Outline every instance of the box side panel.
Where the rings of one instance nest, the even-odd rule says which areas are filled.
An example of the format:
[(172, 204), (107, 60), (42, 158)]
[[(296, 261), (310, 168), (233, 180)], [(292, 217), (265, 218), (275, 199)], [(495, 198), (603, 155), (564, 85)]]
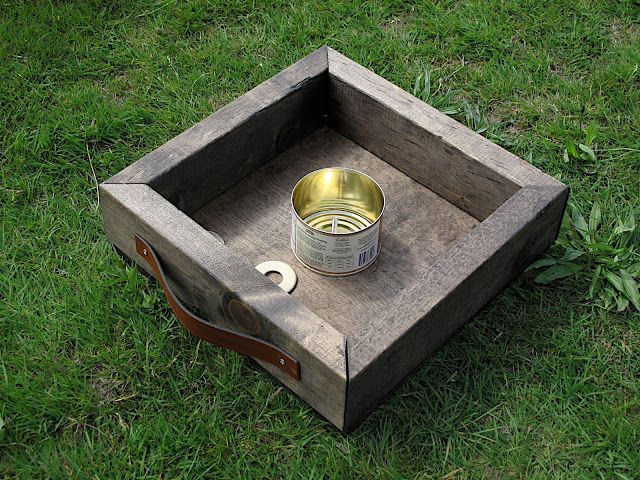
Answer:
[(327, 73), (327, 50), (323, 47), (245, 94), (112, 177), (105, 183), (139, 183), (148, 184), (183, 211), (189, 214), (294, 143), (323, 124), (326, 100)]
[(373, 153), (478, 219), (483, 220), (515, 193), (521, 187), (527, 185), (542, 185), (559, 186), (560, 183), (527, 163), (389, 82), (335, 51), (329, 48), (329, 124)]
[[(200, 226), (146, 185), (102, 184), (100, 190), (106, 233), (115, 247), (145, 270), (149, 271), (148, 265), (135, 251), (134, 235), (140, 235), (155, 249), (169, 278), (170, 285), (181, 299), (213, 323), (265, 340), (284, 350), (300, 362), (301, 378), (298, 382), (274, 367), (262, 363), (279, 380), (339, 428), (343, 426), (344, 403), (346, 387), (345, 337), (279, 288), (272, 282), (215, 239)], [(234, 299), (239, 300), (250, 313), (241, 321), (229, 313), (229, 302)]]
[(350, 381), (348, 386), (345, 430), (352, 430), (391, 391), (414, 369), (508, 284), (537, 256), (555, 240), (564, 209), (568, 192), (567, 188), (527, 187), (522, 189), (472, 232), (461, 240), (436, 262), (415, 287), (402, 295), (389, 315), (378, 323), (373, 322), (366, 331), (349, 339), (349, 361)]

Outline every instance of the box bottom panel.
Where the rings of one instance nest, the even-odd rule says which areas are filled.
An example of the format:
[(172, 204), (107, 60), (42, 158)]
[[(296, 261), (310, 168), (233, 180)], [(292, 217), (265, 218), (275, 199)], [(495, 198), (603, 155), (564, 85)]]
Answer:
[[(322, 127), (211, 201), (192, 215), (199, 224), (221, 236), (227, 245), (253, 265), (269, 260), (284, 261), (293, 267), (298, 277), (298, 283), (292, 295), (345, 335), (352, 335), (370, 319), (385, 316), (399, 293), (412, 285), (453, 241), (469, 232), (478, 224), (477, 220), (358, 145), (330, 128)], [(297, 181), (311, 171), (330, 166), (342, 166), (362, 171), (376, 180), (385, 192), (386, 207), (382, 225), (381, 253), (373, 265), (360, 273), (345, 277), (328, 277), (310, 271), (295, 258), (290, 248), (291, 218), (290, 194)]]

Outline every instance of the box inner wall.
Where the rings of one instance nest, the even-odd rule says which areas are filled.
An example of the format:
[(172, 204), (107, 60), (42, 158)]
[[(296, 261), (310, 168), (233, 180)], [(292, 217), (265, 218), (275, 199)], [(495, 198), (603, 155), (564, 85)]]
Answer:
[[(413, 284), (453, 241), (469, 232), (478, 223), (476, 219), (329, 127), (321, 127), (217, 197), (192, 214), (195, 221), (223, 237), (227, 245), (253, 265), (269, 260), (279, 260), (291, 264), (298, 276), (298, 284), (291, 294), (345, 335), (352, 335), (371, 318), (390, 315), (389, 309), (401, 291)], [(343, 277), (327, 277), (311, 272), (294, 257), (290, 245), (291, 220), (290, 195), (294, 185), (304, 175), (314, 170), (329, 166), (341, 166), (359, 170), (373, 177), (383, 188), (386, 198), (386, 207), (382, 227), (382, 246), (380, 256), (370, 268), (353, 276)]]

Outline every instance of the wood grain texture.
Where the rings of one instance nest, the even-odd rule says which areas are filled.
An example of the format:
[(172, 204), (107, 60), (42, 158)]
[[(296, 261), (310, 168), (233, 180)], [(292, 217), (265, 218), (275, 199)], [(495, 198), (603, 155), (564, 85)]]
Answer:
[(534, 259), (554, 241), (569, 192), (565, 186), (524, 187), (466, 236), (460, 239), (437, 260), (414, 286), (396, 298), (385, 317), (371, 320), (368, 332), (360, 331), (358, 336), (349, 338), (349, 381), (345, 419), (345, 430), (351, 430), (393, 389), (432, 352), (440, 346), (481, 308), (515, 278)]
[[(285, 293), (266, 277), (215, 239), (200, 226), (146, 185), (102, 184), (100, 190), (106, 232), (111, 242), (122, 252), (148, 272), (151, 268), (135, 251), (134, 235), (138, 234), (151, 244), (160, 258), (168, 276), (171, 287), (181, 299), (201, 312), (206, 319), (230, 329), (235, 329), (274, 344), (298, 360), (301, 366), (301, 381), (296, 381), (271, 365), (260, 363), (263, 367), (338, 427), (342, 427), (347, 374), (344, 336), (294, 298)], [(242, 307), (242, 315), (235, 314), (230, 306), (234, 302)]]
[[(413, 286), (453, 241), (469, 232), (478, 222), (467, 214), (333, 130), (325, 128), (313, 133), (195, 213), (192, 217), (207, 229), (212, 230), (222, 236), (229, 247), (255, 265), (268, 260), (285, 261), (294, 268), (300, 279), (292, 295), (346, 336), (355, 334), (373, 321), (385, 317), (403, 291)], [(371, 176), (381, 185), (386, 197), (386, 206), (382, 226), (381, 254), (373, 265), (359, 274), (340, 278), (323, 276), (306, 269), (295, 257), (290, 248), (291, 220), (290, 196), (295, 183), (308, 172), (328, 166), (339, 166), (357, 169)]]
[(305, 135), (322, 125), (326, 102), (327, 70), (327, 48), (322, 47), (311, 54), (240, 97), (107, 180), (106, 183), (140, 183), (149, 185), (183, 211), (190, 213), (287, 148)]
[(329, 98), (328, 123), (338, 131), (478, 219), (483, 220), (515, 193), (520, 187), (528, 185), (547, 185), (559, 187), (561, 183), (541, 172), (526, 162), (505, 150), (334, 50), (329, 48)]
[[(272, 343), (300, 361), (302, 379), (299, 383), (263, 362), (266, 369), (339, 428), (351, 431), (390, 391), (551, 244), (556, 237), (568, 193), (566, 186), (333, 50), (324, 46), (153, 152), (99, 186), (106, 230), (115, 248), (148, 270), (148, 266), (135, 252), (134, 234), (139, 234), (153, 245), (165, 267), (171, 286), (183, 300), (212, 321)], [(329, 166), (344, 166), (363, 171), (379, 181), (388, 200), (382, 227), (382, 254), (371, 268), (351, 277), (323, 277), (302, 267), (290, 250), (290, 193), (297, 180), (312, 170)], [(283, 260), (296, 269), (300, 283), (289, 296), (252, 267), (265, 260)], [(205, 230), (213, 230), (225, 238), (224, 246)]]

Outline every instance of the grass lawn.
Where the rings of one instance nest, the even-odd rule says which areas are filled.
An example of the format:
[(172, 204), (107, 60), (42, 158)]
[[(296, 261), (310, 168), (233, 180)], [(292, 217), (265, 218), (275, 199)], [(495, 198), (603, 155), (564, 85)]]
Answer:
[[(619, 218), (640, 218), (640, 6), (637, 1), (447, 1), (292, 2), (190, 1), (1, 1), (0, 12), (0, 477), (37, 478), (466, 478), (640, 478), (640, 312), (621, 296), (612, 308), (602, 309), (612, 293), (587, 298), (596, 262), (606, 263), (615, 253), (587, 253), (572, 261), (578, 273), (545, 285), (535, 282), (536, 272), (524, 274), (403, 385), (353, 434), (345, 437), (243, 357), (198, 342), (177, 325), (158, 286), (121, 262), (104, 235), (95, 185), (322, 44), (327, 44), (409, 91), (428, 64), (435, 83), (455, 90), (455, 100), (477, 106), (488, 136), (572, 187), (572, 203), (588, 218), (595, 202), (602, 208), (597, 234), (604, 238), (615, 230)], [(630, 273), (640, 269), (639, 234), (624, 248)], [(566, 244), (549, 252), (556, 259), (564, 254)], [(572, 238), (573, 226), (566, 224), (561, 237)], [(591, 149), (566, 152), (567, 143)]]

